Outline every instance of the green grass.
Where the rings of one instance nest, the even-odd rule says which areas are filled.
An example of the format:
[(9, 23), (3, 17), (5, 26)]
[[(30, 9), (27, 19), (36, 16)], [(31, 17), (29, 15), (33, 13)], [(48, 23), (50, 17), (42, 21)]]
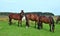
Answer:
[(0, 36), (60, 36), (60, 24), (55, 24), (55, 32), (54, 33), (49, 31), (49, 27), (48, 24), (45, 24), (43, 25), (43, 29), (39, 30), (36, 28), (34, 28), (34, 23), (32, 22), (30, 23), (30, 27), (28, 28), (25, 27), (25, 22), (23, 20), (23, 26), (21, 27), (16, 26), (18, 25), (17, 22), (16, 22), (10, 26), (9, 27), (8, 21), (0, 21)]

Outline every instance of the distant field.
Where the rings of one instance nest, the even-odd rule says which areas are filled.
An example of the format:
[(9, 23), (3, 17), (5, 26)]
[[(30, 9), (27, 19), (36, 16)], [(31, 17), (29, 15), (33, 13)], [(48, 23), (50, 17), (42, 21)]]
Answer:
[(0, 16), (0, 21), (8, 21), (8, 16)]
[[(25, 23), (26, 24), (24, 20), (22, 24), (24, 25), (21, 27), (16, 26), (18, 25), (17, 21), (14, 20), (12, 25), (10, 27), (8, 23), (9, 23), (8, 21), (8, 17), (2, 18), (4, 17), (0, 17), (0, 36), (60, 36), (60, 24), (55, 24), (55, 32), (54, 33), (49, 31), (49, 27), (48, 24), (43, 23), (44, 25), (43, 24), (43, 29), (39, 30), (36, 28), (34, 28), (34, 22), (31, 21), (30, 23), (30, 27), (28, 28), (25, 27)], [(3, 21), (2, 22), (2, 20), (3, 20)]]

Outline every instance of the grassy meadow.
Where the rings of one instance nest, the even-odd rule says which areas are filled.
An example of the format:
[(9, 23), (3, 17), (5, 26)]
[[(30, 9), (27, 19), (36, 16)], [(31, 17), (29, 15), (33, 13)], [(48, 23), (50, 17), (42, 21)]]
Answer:
[(44, 26), (43, 24), (43, 29), (39, 30), (36, 28), (34, 28), (34, 22), (32, 20), (30, 23), (30, 27), (28, 28), (26, 28), (25, 23), (26, 25), (25, 21), (23, 21), (22, 26), (23, 27), (19, 26), (21, 27), (16, 26), (18, 25), (18, 22), (15, 20), (11, 21), (14, 23), (10, 26), (9, 27), (8, 17), (0, 17), (0, 36), (60, 36), (60, 24), (58, 23), (59, 24), (55, 24), (55, 32), (50, 32), (49, 29), (49, 25), (44, 23), (43, 22)]

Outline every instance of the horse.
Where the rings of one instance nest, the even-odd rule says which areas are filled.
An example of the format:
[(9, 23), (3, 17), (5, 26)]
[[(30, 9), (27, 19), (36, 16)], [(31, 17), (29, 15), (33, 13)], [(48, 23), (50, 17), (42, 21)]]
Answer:
[(54, 21), (53, 17), (49, 16), (50, 17), (44, 16), (39, 16), (39, 20), (40, 24), (38, 24), (38, 29), (42, 29), (43, 28), (43, 24), (41, 23), (45, 23), (49, 24), (50, 30), (50, 31), (54, 32), (54, 26), (55, 28)]
[(28, 13), (30, 14), (26, 14), (25, 16), (26, 20), (26, 27), (27, 27), (31, 26), (29, 24), (29, 20), (34, 21), (35, 21), (35, 29), (36, 27), (36, 22), (39, 23), (39, 16), (36, 14)]
[(22, 26), (22, 19), (24, 15), (24, 11), (22, 9), (21, 12), (22, 13), (16, 14), (13, 13), (9, 14), (9, 25), (13, 24), (12, 23), (12, 19), (17, 20), (18, 20), (18, 27), (20, 22), (21, 26)]
[(60, 16), (57, 16), (56, 23), (57, 24), (60, 20)]

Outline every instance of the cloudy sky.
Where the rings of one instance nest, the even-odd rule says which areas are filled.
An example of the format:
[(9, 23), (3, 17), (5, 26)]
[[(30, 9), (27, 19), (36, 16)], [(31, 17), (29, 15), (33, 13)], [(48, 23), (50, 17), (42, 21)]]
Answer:
[(39, 11), (42, 12), (50, 12), (55, 14), (56, 15), (60, 15), (60, 0), (0, 0), (0, 12), (13, 12), (18, 13), (22, 10), (25, 10), (23, 11), (28, 12)]

